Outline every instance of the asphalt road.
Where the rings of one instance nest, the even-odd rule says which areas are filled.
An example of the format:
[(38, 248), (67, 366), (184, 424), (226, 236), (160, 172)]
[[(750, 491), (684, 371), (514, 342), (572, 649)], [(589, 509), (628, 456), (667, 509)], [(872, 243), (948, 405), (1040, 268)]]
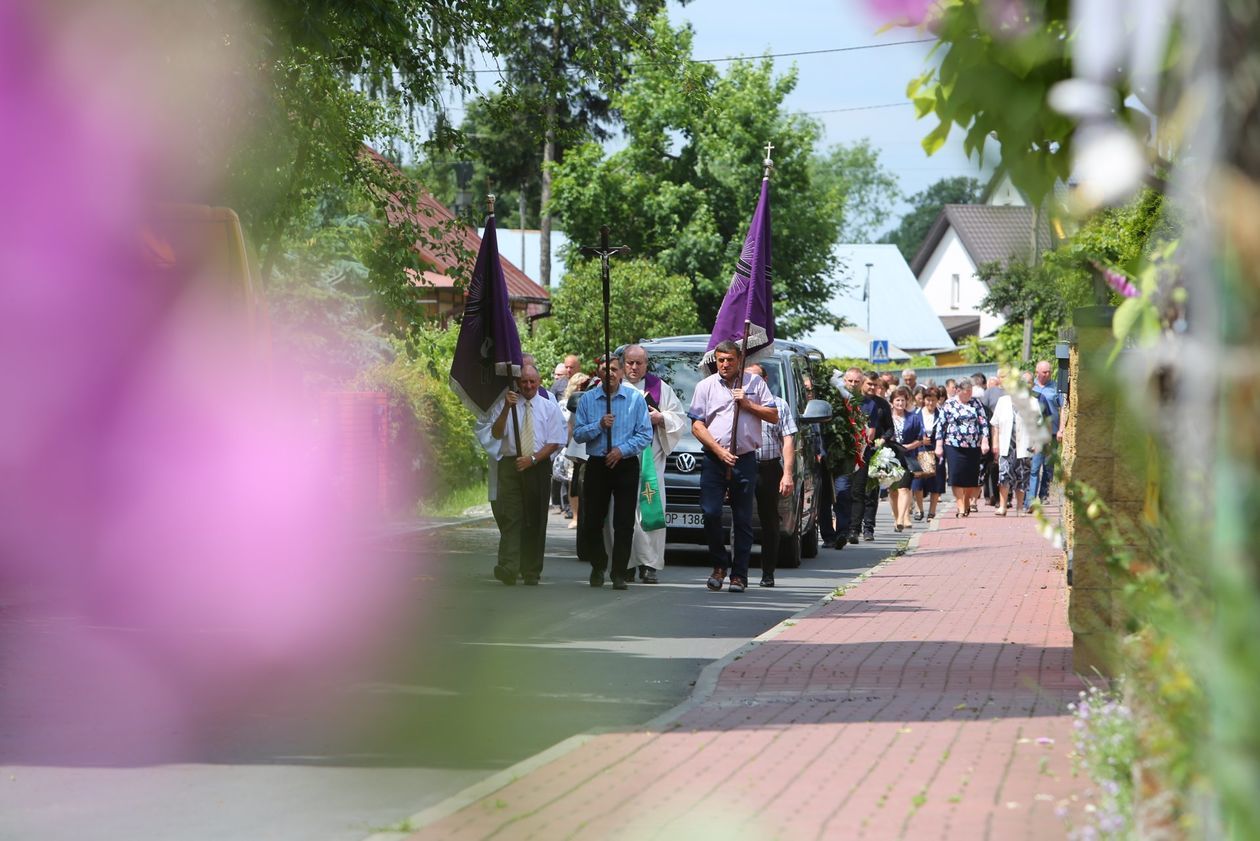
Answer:
[[(12, 749), (31, 712), (0, 702), (0, 838), (91, 839), (151, 838), (357, 841), (444, 799), (475, 782), (580, 732), (642, 724), (686, 699), (701, 670), (888, 556), (898, 543), (891, 535), (804, 561), (800, 570), (781, 570), (776, 589), (751, 588), (746, 594), (710, 593), (702, 584), (709, 570), (703, 551), (672, 548), (659, 585), (634, 585), (626, 592), (590, 588), (565, 520), (553, 514), (542, 586), (503, 587), (490, 576), (498, 534), (488, 520), (430, 533), (397, 533), (376, 546), (375, 561), (414, 570), (408, 595), (416, 620), (391, 651), (364, 665), (355, 676), (310, 690), (311, 703), (259, 700), (229, 720), (214, 722), (213, 738), (185, 739), (177, 751), (159, 756), (91, 755), (59, 754), (52, 760)], [(0, 690), (21, 680), (21, 640), (60, 632), (53, 618), (0, 604)]]

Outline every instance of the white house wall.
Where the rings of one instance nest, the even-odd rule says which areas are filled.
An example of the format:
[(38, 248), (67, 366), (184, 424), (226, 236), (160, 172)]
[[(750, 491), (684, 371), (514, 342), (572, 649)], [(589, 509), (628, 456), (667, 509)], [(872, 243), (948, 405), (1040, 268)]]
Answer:
[[(937, 316), (980, 316), (980, 333), (982, 337), (990, 335), (1004, 323), (1004, 318), (980, 311), (979, 304), (987, 294), (987, 287), (976, 275), (976, 267), (954, 229), (950, 227), (944, 234), (920, 275), (920, 281), (926, 298)], [(951, 300), (952, 277), (955, 273), (959, 278), (959, 295), (956, 307)]]

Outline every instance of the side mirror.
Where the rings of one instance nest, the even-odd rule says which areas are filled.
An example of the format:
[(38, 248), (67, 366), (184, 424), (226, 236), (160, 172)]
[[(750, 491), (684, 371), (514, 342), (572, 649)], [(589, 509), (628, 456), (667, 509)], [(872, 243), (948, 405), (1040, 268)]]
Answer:
[(831, 405), (823, 400), (813, 399), (808, 402), (805, 411), (798, 420), (798, 423), (809, 424), (820, 424), (829, 422), (832, 418), (833, 413)]

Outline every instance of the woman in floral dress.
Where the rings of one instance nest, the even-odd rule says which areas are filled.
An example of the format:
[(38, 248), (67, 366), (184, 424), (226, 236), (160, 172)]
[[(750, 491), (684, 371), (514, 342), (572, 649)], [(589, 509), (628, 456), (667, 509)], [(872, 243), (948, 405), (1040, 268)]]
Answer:
[(969, 517), (972, 501), (980, 497), (979, 478), (981, 459), (989, 450), (990, 427), (983, 405), (965, 389), (959, 389), (939, 410), (936, 434), (936, 456), (946, 460), (949, 479), (956, 502), (955, 516)]

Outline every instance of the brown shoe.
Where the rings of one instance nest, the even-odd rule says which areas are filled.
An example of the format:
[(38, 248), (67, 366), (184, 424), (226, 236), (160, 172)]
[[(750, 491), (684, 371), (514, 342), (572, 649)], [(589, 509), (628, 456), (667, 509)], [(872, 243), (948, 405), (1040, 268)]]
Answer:
[(707, 588), (713, 591), (720, 591), (723, 586), (726, 574), (726, 570), (719, 567), (715, 567), (711, 575), (708, 579), (706, 583)]

